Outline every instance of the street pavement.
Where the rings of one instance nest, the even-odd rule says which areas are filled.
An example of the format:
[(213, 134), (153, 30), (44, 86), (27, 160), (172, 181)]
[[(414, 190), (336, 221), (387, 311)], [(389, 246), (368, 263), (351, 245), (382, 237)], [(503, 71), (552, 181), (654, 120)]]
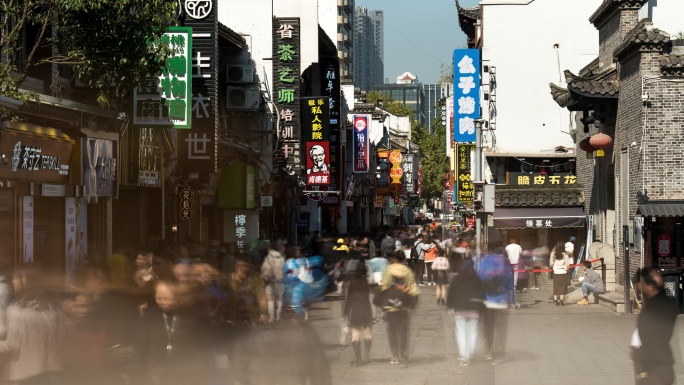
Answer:
[[(434, 287), (421, 287), (420, 301), (411, 319), (411, 338), (410, 361), (407, 368), (389, 364), (390, 355), (384, 323), (375, 323), (373, 330), (373, 343), (370, 363), (361, 367), (350, 366), (355, 357), (351, 346), (340, 346), (340, 320), (342, 300), (331, 296), (331, 301), (315, 305), (310, 312), (310, 323), (317, 331), (326, 349), (335, 385), (433, 384), (514, 385), (554, 384), (563, 385), (589, 384), (593, 385), (634, 384), (628, 344), (636, 323), (636, 315), (618, 315), (599, 305), (580, 306), (575, 304), (557, 307), (550, 300), (551, 292), (547, 290), (531, 290), (527, 293), (518, 294), (519, 308), (510, 311), (506, 352), (501, 363), (494, 365), (482, 358), (482, 348), (477, 348), (475, 360), (467, 367), (458, 366), (454, 329), (454, 324), (443, 307), (436, 304)], [(680, 384), (684, 384), (684, 369), (681, 358), (684, 345), (684, 321), (681, 316), (672, 343), (676, 358), (675, 370)]]

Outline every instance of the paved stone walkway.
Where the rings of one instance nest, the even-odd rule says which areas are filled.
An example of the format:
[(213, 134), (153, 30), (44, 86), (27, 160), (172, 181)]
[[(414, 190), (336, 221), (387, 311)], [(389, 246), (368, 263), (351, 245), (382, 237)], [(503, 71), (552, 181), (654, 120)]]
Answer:
[[(528, 385), (541, 384), (575, 385), (633, 384), (632, 367), (629, 357), (628, 343), (636, 322), (636, 316), (617, 315), (599, 305), (579, 306), (572, 303), (558, 308), (549, 301), (550, 291), (534, 290), (519, 295), (520, 309), (510, 310), (507, 349), (502, 362), (495, 366), (482, 358), (481, 350), (471, 366), (463, 368), (458, 365), (453, 321), (449, 319), (445, 309), (436, 304), (433, 287), (422, 287), (420, 302), (411, 320), (411, 356), (408, 369), (389, 364), (390, 355), (384, 323), (376, 323), (373, 329), (374, 340), (370, 363), (360, 368), (348, 365), (355, 358), (351, 346), (343, 347), (339, 346), (341, 300), (316, 305), (311, 312), (310, 322), (318, 332), (326, 348), (335, 384), (345, 385), (420, 384)], [(679, 384), (684, 384), (684, 369), (681, 358), (684, 345), (684, 330), (679, 330), (672, 343), (677, 361), (676, 368)], [(679, 322), (678, 329), (684, 329), (684, 322)]]

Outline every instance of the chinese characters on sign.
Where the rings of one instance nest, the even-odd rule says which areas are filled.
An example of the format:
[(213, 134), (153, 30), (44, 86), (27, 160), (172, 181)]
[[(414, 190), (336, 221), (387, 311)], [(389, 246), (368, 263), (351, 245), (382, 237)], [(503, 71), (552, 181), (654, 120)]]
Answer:
[(352, 143), (353, 147), (352, 151), (353, 157), (352, 161), (353, 163), (353, 173), (367, 173), (369, 170), (369, 153), (370, 149), (369, 145), (368, 128), (371, 119), (370, 115), (354, 115), (353, 118)]
[(217, 8), (214, 0), (184, 0), (184, 7), (188, 16), (185, 20), (185, 25), (193, 28), (191, 54), (191, 74), (192, 92), (188, 100), (192, 119), (192, 126), (190, 130), (178, 132), (178, 154), (180, 167), (185, 170), (207, 174), (216, 172), (217, 164), (217, 128), (218, 100), (217, 96), (218, 42), (218, 37), (215, 30), (217, 23)]
[(404, 192), (412, 194), (415, 190), (413, 177), (414, 171), (414, 154), (404, 154), (403, 158), (402, 167), (404, 175)]
[(306, 148), (306, 154), (302, 155), (306, 157), (306, 164), (307, 168), (306, 182), (308, 186), (319, 185), (329, 185), (331, 181), (331, 175), (329, 136), (329, 103), (327, 97), (318, 97), (314, 98), (302, 98), (302, 133)]
[(161, 75), (148, 77), (133, 91), (133, 124), (147, 126), (170, 126), (174, 128), (187, 129), (191, 127), (191, 119), (190, 114), (192, 93), (191, 70), (192, 48), (192, 29), (188, 27), (169, 27), (168, 32), (164, 33), (159, 41), (152, 42), (153, 45), (163, 44), (169, 47), (172, 53), (166, 60)]
[(453, 138), (455, 142), (475, 142), (476, 138), (475, 129), (475, 120), (480, 118), (480, 53), (478, 49), (456, 49), (454, 52), (454, 85), (453, 108), (454, 117), (453, 130)]
[(182, 220), (190, 220), (192, 217), (192, 192), (188, 189), (182, 189), (179, 194), (179, 215)]
[(536, 174), (509, 173), (509, 185), (542, 186), (552, 186), (575, 185), (577, 181), (576, 175), (566, 174), (558, 175)]
[[(330, 182), (327, 187), (327, 191), (339, 191), (344, 184), (341, 179), (340, 166), (343, 162), (341, 149), (340, 126), (340, 93), (339, 62), (335, 56), (321, 59), (323, 94), (328, 97), (330, 120), (329, 152), (330, 168)], [(339, 195), (334, 195), (330, 194), (324, 198), (324, 203), (335, 205), (339, 203)]]
[(235, 238), (237, 239), (236, 244), (239, 252), (244, 254), (245, 250), (245, 241), (244, 239), (247, 235), (247, 216), (244, 214), (236, 214), (235, 217)]
[(549, 219), (527, 219), (525, 222), (526, 227), (529, 228), (549, 228), (553, 227), (553, 220)]
[(475, 145), (467, 144), (456, 144), (456, 164), (454, 199), (457, 203), (472, 203), (474, 195), (474, 186), (472, 182), (470, 170), (471, 170), (471, 152), (475, 150)]
[(27, 135), (7, 129), (0, 135), (0, 153), (6, 154), (7, 161), (0, 165), (0, 178), (45, 183), (69, 183), (71, 157), (74, 145), (72, 141), (39, 136)]
[[(309, 154), (302, 154), (301, 148), (300, 99), (300, 18), (273, 18), (273, 25), (273, 95), (277, 109), (280, 113), (280, 146), (276, 161), (280, 169), (284, 169), (289, 176), (299, 176), (302, 166), (302, 157)], [(309, 125), (310, 121), (304, 123)]]

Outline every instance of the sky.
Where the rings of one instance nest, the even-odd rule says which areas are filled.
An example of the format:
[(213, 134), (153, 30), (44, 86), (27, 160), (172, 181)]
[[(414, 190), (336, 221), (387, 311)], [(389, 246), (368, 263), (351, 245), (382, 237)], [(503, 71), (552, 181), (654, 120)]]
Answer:
[[(458, 24), (457, 11), (454, 0), (356, 0), (356, 6), (366, 7), (373, 10), (384, 10), (384, 77), (389, 79), (389, 83), (395, 83), (398, 76), (407, 71), (417, 76), (419, 81), (424, 84), (437, 84), (443, 67), (448, 67), (451, 63), (454, 49), (465, 47), (466, 39)], [(478, 4), (480, 0), (460, 0), (461, 6), (470, 7)]]

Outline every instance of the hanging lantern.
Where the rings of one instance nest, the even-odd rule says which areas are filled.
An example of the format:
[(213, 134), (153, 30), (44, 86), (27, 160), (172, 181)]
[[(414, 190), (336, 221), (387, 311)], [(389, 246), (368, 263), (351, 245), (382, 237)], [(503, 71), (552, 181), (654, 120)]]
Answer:
[(586, 152), (586, 158), (588, 159), (592, 159), (593, 157), (593, 153), (596, 149), (590, 145), (589, 141), (589, 137), (587, 137), (579, 142), (579, 145), (580, 149)]
[(603, 149), (609, 147), (612, 143), (612, 138), (604, 133), (599, 133), (592, 136), (589, 141), (589, 144), (593, 147), (597, 149), (596, 154), (597, 157), (602, 157), (606, 154)]

